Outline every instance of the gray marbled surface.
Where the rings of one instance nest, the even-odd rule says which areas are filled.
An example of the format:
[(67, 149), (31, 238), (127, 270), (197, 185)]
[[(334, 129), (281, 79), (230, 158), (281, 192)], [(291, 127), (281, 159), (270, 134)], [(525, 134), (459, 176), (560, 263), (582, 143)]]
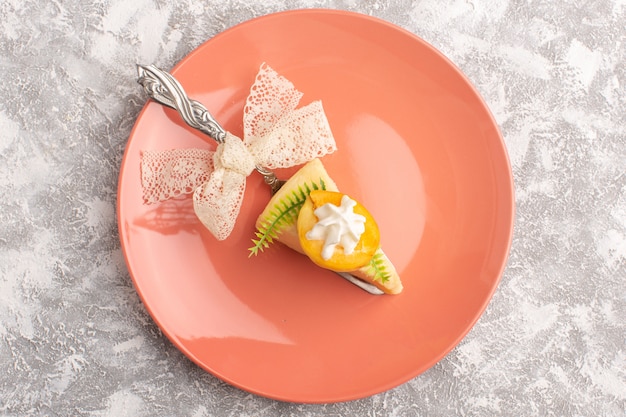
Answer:
[[(623, 0), (571, 1), (438, 1), (206, 0), (59, 0), (51, 2), (0, 0), (0, 415), (99, 416), (514, 416), (626, 416), (626, 25), (626, 5)], [(410, 30), (441, 50), (466, 73), (490, 106), (505, 137), (515, 177), (517, 209), (515, 234), (508, 266), (492, 302), (473, 330), (448, 356), (424, 374), (388, 392), (349, 403), (322, 405), (287, 404), (251, 395), (223, 383), (187, 360), (157, 329), (135, 293), (120, 250), (115, 213), (117, 179), (125, 143), (144, 100), (134, 80), (134, 63), (151, 62), (168, 69), (201, 43), (222, 30), (253, 17), (280, 10), (315, 6), (352, 10), (380, 17)]]

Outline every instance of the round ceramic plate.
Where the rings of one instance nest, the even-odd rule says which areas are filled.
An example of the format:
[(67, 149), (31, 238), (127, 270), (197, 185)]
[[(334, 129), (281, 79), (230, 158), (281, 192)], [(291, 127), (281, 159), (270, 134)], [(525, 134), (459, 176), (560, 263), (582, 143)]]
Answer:
[(381, 392), (406, 382), (432, 366), (458, 344), (483, 312), (501, 277), (511, 242), (514, 206), (511, 171), (503, 141), (489, 110), (469, 82), (445, 57), (419, 38), (389, 23), (358, 14), (326, 10), (300, 10), (264, 16), (229, 29), (197, 48), (172, 71), (192, 97), (204, 103), (227, 130), (241, 136), (243, 104), (261, 63), (266, 62), (304, 93), (302, 104), (321, 98), (339, 149), (321, 160), (341, 190), (362, 202), (379, 222), (383, 248), (399, 270), (405, 289), (400, 295), (372, 296), (278, 243), (257, 257), (248, 258), (255, 221), (271, 196), (260, 175), (253, 173), (248, 179), (242, 211), (232, 236), (220, 243), (197, 221), (189, 198), (144, 206), (140, 181), (140, 152), (178, 148), (215, 148), (215, 142), (185, 126), (175, 112), (150, 101), (141, 112), (126, 148), (119, 185), (118, 218), (123, 251), (135, 286), (148, 311), (169, 339), (190, 359), (219, 378), (245, 390), (270, 398), (299, 402), (330, 402), (352, 400)]

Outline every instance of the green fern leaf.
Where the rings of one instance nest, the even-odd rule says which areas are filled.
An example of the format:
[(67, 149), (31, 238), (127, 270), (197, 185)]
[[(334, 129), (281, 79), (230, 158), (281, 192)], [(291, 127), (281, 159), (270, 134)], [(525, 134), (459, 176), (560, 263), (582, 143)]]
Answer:
[(390, 278), (390, 274), (386, 270), (382, 253), (379, 251), (374, 254), (374, 255), (370, 261), (369, 268), (368, 272), (374, 275), (374, 280), (378, 280), (383, 283), (387, 282)]
[(276, 203), (270, 212), (268, 218), (264, 219), (254, 234), (259, 239), (252, 239), (254, 246), (248, 249), (250, 252), (249, 257), (257, 254), (270, 246), (278, 236), (282, 229), (295, 223), (301, 208), (312, 190), (326, 190), (326, 185), (321, 178), (319, 183), (312, 182), (310, 185), (306, 183), (300, 186), (290, 194), (287, 195)]

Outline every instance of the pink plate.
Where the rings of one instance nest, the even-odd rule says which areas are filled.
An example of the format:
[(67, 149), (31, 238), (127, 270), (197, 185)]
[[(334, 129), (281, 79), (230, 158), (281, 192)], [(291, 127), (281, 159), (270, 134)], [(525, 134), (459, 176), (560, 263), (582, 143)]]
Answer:
[(329, 271), (318, 268), (306, 258), (278, 244), (255, 258), (247, 257), (256, 218), (271, 196), (259, 174), (249, 176), (242, 211), (232, 236), (218, 243), (195, 217), (189, 198), (149, 206), (142, 203), (139, 164), (141, 151), (189, 147), (214, 148), (215, 142), (185, 126), (175, 112), (151, 101), (143, 108), (128, 142), (119, 182), (118, 215), (122, 246), (136, 290), (155, 321), (174, 344), (194, 362), (221, 379), (250, 392), (280, 400), (300, 402), (339, 402), (369, 396), (402, 384), (432, 366), (458, 344), (484, 311), (502, 275), (511, 242), (514, 207), (511, 171), (503, 141), (488, 108), (462, 73), (430, 45), (394, 25), (363, 15), (331, 10), (299, 10), (264, 16), (229, 29), (197, 48), (172, 71), (192, 98), (202, 101), (227, 130), (241, 136), (243, 104), (260, 64), (265, 61), (304, 92), (303, 104), (321, 98), (339, 149), (321, 160), (341, 189), (363, 203), (379, 222), (383, 247), (400, 272), (405, 289), (399, 296), (371, 296)]

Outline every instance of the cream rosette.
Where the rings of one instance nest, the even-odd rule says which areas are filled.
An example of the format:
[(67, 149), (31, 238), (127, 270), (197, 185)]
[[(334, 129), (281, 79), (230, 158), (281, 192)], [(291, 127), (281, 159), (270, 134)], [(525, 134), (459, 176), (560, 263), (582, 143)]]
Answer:
[(303, 95), (292, 83), (263, 63), (252, 85), (243, 111), (243, 140), (228, 132), (223, 142), (218, 145), (215, 151), (204, 149), (178, 149), (162, 151), (143, 151), (141, 163), (141, 175), (144, 203), (151, 204), (177, 197), (184, 194), (193, 194), (194, 211), (201, 222), (219, 240), (225, 240), (233, 230), (243, 199), (247, 177), (257, 166), (267, 169), (286, 168), (302, 164), (335, 151), (336, 144), (320, 100), (297, 109)]

